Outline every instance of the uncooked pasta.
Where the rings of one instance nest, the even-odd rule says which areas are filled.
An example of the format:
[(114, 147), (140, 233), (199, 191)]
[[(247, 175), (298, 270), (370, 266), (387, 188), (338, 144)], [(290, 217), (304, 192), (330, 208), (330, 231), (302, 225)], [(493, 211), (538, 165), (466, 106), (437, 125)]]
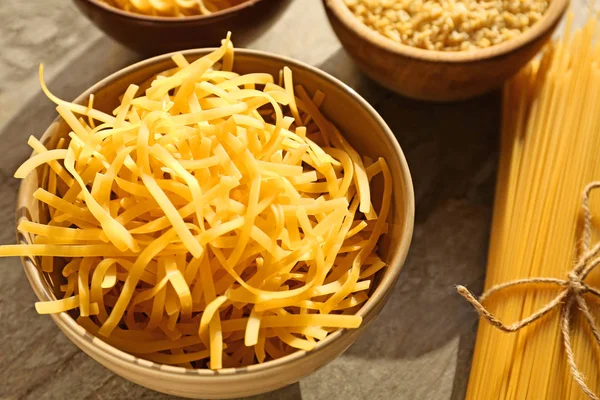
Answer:
[[(584, 250), (582, 210), (582, 192), (588, 183), (600, 180), (600, 42), (595, 40), (598, 33), (598, 15), (593, 15), (583, 28), (572, 32), (572, 16), (568, 18), (565, 36), (545, 49), (541, 58), (532, 62), (505, 85), (500, 160), (485, 289), (518, 279), (536, 277), (565, 279)], [(561, 305), (540, 319), (513, 333), (502, 332), (484, 320), (480, 322), (466, 399), (583, 399), (588, 397), (576, 381), (566, 355), (558, 309)], [(555, 286), (538, 283), (511, 288), (484, 300), (485, 307), (507, 325), (530, 316), (553, 300), (559, 291)], [(600, 389), (600, 350), (581, 314), (574, 306), (569, 328), (574, 360), (588, 388), (597, 394)], [(600, 196), (592, 194), (589, 207), (592, 217), (591, 242), (597, 242), (600, 236), (596, 219), (600, 214)], [(598, 287), (599, 276), (596, 270), (585, 281), (590, 287)], [(591, 313), (599, 316), (593, 297), (586, 294)]]

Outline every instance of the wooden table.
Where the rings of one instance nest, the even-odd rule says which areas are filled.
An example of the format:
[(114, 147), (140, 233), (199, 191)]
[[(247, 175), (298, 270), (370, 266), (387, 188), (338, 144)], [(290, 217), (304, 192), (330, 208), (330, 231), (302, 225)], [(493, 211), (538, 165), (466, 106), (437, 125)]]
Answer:
[[(430, 104), (402, 98), (377, 86), (361, 74), (338, 42), (327, 21), (320, 0), (295, 0), (283, 16), (261, 37), (247, 47), (283, 54), (316, 66), (341, 79), (362, 94), (380, 113), (395, 133), (407, 157), (414, 181), (417, 208), (414, 238), (408, 259), (396, 288), (379, 318), (343, 356), (299, 383), (275, 392), (255, 397), (263, 400), (364, 399), (459, 399), (464, 397), (477, 325), (475, 313), (455, 294), (454, 283), (466, 284), (476, 292), (482, 289), (494, 190), (501, 98), (498, 92), (459, 104)], [(14, 243), (14, 211), (18, 181), (12, 177), (15, 168), (31, 154), (26, 142), (28, 135), (40, 136), (55, 116), (54, 106), (40, 91), (37, 76), (38, 63), (46, 63), (46, 79), (52, 91), (61, 98), (71, 99), (102, 78), (138, 60), (138, 56), (104, 36), (77, 12), (69, 0), (3, 0), (0, 9), (0, 194), (0, 243)], [(0, 399), (166, 399), (170, 397), (143, 388), (112, 374), (75, 347), (58, 329), (48, 316), (38, 316), (33, 307), (35, 299), (17, 258), (0, 260)], [(581, 25), (587, 13), (585, 0), (575, 0), (576, 23)]]

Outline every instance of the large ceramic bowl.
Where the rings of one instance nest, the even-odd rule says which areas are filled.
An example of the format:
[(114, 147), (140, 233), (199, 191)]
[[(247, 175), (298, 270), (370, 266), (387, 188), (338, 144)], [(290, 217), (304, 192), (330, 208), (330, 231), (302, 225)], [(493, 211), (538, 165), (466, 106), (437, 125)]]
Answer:
[[(292, 69), (295, 82), (302, 84), (311, 92), (321, 89), (326, 95), (322, 108), (326, 116), (339, 127), (350, 143), (364, 155), (384, 157), (389, 165), (394, 183), (388, 233), (382, 240), (379, 253), (389, 264), (375, 280), (370, 298), (358, 312), (363, 318), (363, 323), (359, 329), (337, 331), (318, 344), (314, 350), (309, 352), (299, 351), (279, 359), (244, 368), (218, 370), (193, 370), (157, 364), (126, 353), (113, 347), (86, 331), (67, 313), (51, 315), (57, 325), (78, 347), (107, 368), (121, 376), (143, 386), (165, 393), (192, 398), (229, 398), (253, 395), (273, 390), (295, 382), (333, 360), (349, 347), (377, 316), (385, 305), (398, 278), (407, 254), (413, 231), (414, 197), (410, 173), (403, 153), (396, 139), (384, 121), (368, 103), (350, 88), (338, 80), (315, 68), (287, 58), (261, 52), (246, 50), (236, 50), (234, 70), (241, 73), (264, 72), (275, 74), (286, 65)], [(168, 55), (163, 55), (128, 67), (99, 82), (76, 99), (78, 103), (86, 103), (90, 94), (95, 93), (95, 107), (105, 111), (113, 110), (119, 97), (131, 83), (140, 84), (157, 73), (175, 66)], [(61, 283), (61, 277), (42, 273), (35, 261), (24, 257), (23, 264), (29, 281), (40, 301), (55, 300), (55, 290)], [(40, 186), (41, 172), (29, 175), (22, 183), (18, 198), (18, 219), (24, 218), (39, 221), (45, 218), (31, 194)], [(70, 131), (61, 119), (57, 119), (44, 134), (42, 139), (50, 149), (62, 138)], [(208, 49), (183, 52), (190, 59), (195, 59), (207, 53)], [(381, 188), (374, 182), (374, 204), (381, 202)], [(30, 243), (31, 237), (19, 237), (20, 243)]]

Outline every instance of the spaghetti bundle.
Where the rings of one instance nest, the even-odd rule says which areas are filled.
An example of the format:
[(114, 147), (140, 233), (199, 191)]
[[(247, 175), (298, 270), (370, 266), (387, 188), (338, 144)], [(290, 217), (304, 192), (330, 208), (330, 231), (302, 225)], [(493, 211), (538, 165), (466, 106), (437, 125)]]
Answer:
[[(532, 62), (505, 86), (500, 161), (485, 288), (489, 289), (519, 279), (537, 277), (564, 279), (588, 248), (581, 204), (581, 193), (588, 183), (600, 180), (600, 41), (596, 40), (598, 35), (597, 15), (593, 15), (582, 29), (571, 32), (572, 16), (568, 18), (565, 38), (549, 45), (540, 60)], [(591, 397), (600, 392), (600, 350), (582, 314), (573, 311), (572, 318), (567, 318), (569, 335), (561, 334), (561, 325), (557, 305), (546, 315), (512, 333), (505, 333), (482, 320), (479, 328), (467, 395), (467, 399), (581, 399)], [(488, 297), (484, 301), (485, 307), (506, 325), (526, 319), (556, 299), (557, 288), (542, 282), (519, 285)], [(563, 336), (568, 336), (578, 370), (584, 374), (580, 383), (568, 358)], [(595, 219), (600, 213), (600, 196), (592, 193), (588, 210)], [(592, 315), (600, 316), (593, 296), (582, 292), (575, 294), (585, 296)], [(594, 271), (586, 278), (586, 285), (597, 288), (600, 281), (598, 272)], [(595, 243), (600, 239), (598, 224), (592, 219), (590, 242)], [(563, 293), (580, 290), (573, 285)]]
[[(119, 349), (159, 363), (201, 368), (238, 367), (279, 358), (298, 349), (309, 350), (338, 328), (357, 328), (362, 318), (354, 314), (367, 299), (374, 275), (387, 265), (376, 254), (377, 239), (387, 231), (386, 219), (391, 199), (391, 174), (384, 159), (362, 158), (318, 109), (326, 95), (319, 91), (310, 96), (302, 86), (294, 86), (291, 69), (283, 68), (277, 85), (273, 76), (262, 72), (240, 75), (232, 71), (235, 53), (228, 37), (217, 50), (191, 63), (179, 53), (172, 57), (177, 67), (159, 74), (141, 87), (129, 85), (112, 116), (93, 108), (93, 97), (87, 107), (53, 97), (42, 81), (41, 85), (70, 129), (69, 140), (61, 139), (55, 149), (48, 149), (32, 136), (29, 143), (36, 153), (14, 173), (20, 179), (37, 170), (43, 184), (33, 196), (47, 210), (48, 222), (21, 219), (17, 229), (33, 238), (33, 244), (0, 246), (0, 256), (37, 257), (43, 272), (59, 271), (63, 275), (62, 299), (35, 304), (39, 313), (71, 312), (83, 327)], [(379, 174), (384, 184), (379, 211), (372, 207), (370, 181)]]

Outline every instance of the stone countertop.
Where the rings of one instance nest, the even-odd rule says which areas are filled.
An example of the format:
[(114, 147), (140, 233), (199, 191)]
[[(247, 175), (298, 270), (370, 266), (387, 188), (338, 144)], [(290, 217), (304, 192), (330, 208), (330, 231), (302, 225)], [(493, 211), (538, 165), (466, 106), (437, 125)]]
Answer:
[[(277, 391), (252, 398), (258, 400), (377, 399), (462, 399), (465, 393), (477, 324), (476, 314), (455, 294), (454, 284), (462, 282), (478, 293), (483, 284), (494, 189), (500, 118), (501, 95), (498, 91), (470, 101), (453, 104), (430, 104), (402, 98), (377, 86), (359, 72), (332, 32), (319, 0), (295, 0), (278, 21), (262, 36), (247, 47), (282, 54), (314, 65), (339, 78), (354, 88), (374, 106), (394, 131), (406, 155), (414, 181), (417, 208), (414, 238), (407, 262), (389, 302), (379, 317), (350, 349), (335, 361), (298, 383)], [(25, 141), (29, 135), (40, 136), (55, 116), (54, 106), (40, 91), (37, 76), (38, 63), (45, 63), (48, 86), (59, 97), (71, 99), (102, 78), (138, 60), (138, 56), (103, 35), (80, 15), (69, 0), (3, 0), (0, 9), (0, 206), (0, 244), (14, 243), (14, 213), (18, 181), (12, 177), (15, 170), (31, 153)], [(172, 397), (142, 388), (111, 373), (74, 346), (59, 330), (49, 317), (37, 315), (34, 308), (35, 297), (17, 259), (0, 259), (0, 399), (168, 399)], [(579, 26), (585, 20), (587, 6), (586, 0), (575, 0), (573, 7)]]

